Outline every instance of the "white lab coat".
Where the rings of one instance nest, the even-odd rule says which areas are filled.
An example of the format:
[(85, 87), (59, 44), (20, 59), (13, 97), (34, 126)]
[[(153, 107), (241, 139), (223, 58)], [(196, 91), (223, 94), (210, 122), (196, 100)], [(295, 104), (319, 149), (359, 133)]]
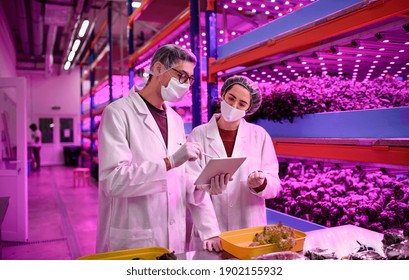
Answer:
[[(266, 224), (266, 214), (265, 199), (275, 198), (281, 189), (280, 180), (278, 174), (278, 163), (272, 140), (268, 133), (261, 127), (257, 125), (249, 123), (242, 119), (239, 126), (233, 151), (232, 157), (239, 157), (243, 156), (247, 157), (242, 165), (233, 176), (233, 181), (228, 183), (226, 191), (220, 195), (212, 195), (211, 197), (221, 232), (239, 229), (264, 225)], [(217, 127), (217, 119), (221, 116), (216, 113), (208, 123), (194, 128), (189, 137), (194, 141), (199, 142), (203, 148), (204, 152), (218, 158), (226, 158), (227, 156), (224, 146)], [(252, 171), (262, 170), (266, 176), (267, 180), (267, 186), (262, 192), (257, 193), (250, 189), (247, 184), (247, 177)], [(191, 172), (199, 173), (207, 163), (210, 158), (205, 156), (201, 161), (197, 161), (189, 165), (189, 169), (196, 170)]]
[[(171, 108), (167, 106), (168, 138), (168, 149), (166, 146), (158, 126), (142, 98), (132, 89), (128, 96), (114, 102), (105, 108), (99, 130), (99, 211), (97, 237), (97, 252), (102, 252), (152, 246), (162, 246), (178, 253), (185, 251), (186, 211), (186, 204), (190, 202), (193, 206), (193, 219), (200, 222), (201, 237), (205, 239), (220, 234), (218, 228), (212, 226), (215, 219), (209, 196), (201, 192), (195, 192), (190, 178), (186, 176), (185, 165), (166, 171), (166, 167), (163, 159), (177, 151), (181, 147), (176, 143), (182, 143), (186, 141), (183, 122), (180, 116)], [(208, 208), (212, 210), (206, 216)], [(197, 200), (202, 204), (196, 204)]]

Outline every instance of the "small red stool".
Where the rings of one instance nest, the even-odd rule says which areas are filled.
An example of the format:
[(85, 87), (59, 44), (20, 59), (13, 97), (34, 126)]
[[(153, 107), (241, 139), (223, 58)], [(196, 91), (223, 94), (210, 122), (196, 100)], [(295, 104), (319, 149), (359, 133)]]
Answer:
[(89, 185), (90, 177), (90, 172), (89, 168), (75, 168), (73, 171), (73, 184), (74, 188), (78, 186), (78, 187), (82, 186)]

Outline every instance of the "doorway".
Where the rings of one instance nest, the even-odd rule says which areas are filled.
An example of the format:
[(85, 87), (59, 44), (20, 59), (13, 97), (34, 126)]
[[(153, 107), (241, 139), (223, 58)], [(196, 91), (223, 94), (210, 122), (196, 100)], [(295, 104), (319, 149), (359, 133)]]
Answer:
[(2, 226), (2, 240), (25, 242), (28, 237), (28, 217), (27, 188), (27, 121), (26, 98), (26, 79), (21, 77), (14, 78), (0, 78), (0, 155), (0, 197), (9, 197), (9, 205)]

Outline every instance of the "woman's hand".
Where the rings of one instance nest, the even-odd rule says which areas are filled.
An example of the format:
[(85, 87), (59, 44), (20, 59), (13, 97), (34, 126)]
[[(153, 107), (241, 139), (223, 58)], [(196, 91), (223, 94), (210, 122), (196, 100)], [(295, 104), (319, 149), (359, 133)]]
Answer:
[(196, 189), (200, 190), (205, 191), (212, 195), (217, 195), (221, 194), (226, 190), (228, 182), (233, 180), (230, 174), (220, 174), (222, 175), (217, 175), (212, 178), (211, 179), (210, 184), (200, 185), (196, 185)]
[(218, 252), (223, 250), (221, 243), (221, 241), (219, 237), (217, 236), (215, 237), (214, 237), (207, 239), (203, 241), (203, 249), (205, 250)]
[(266, 177), (263, 171), (253, 171), (253, 172), (249, 174), (247, 182), (248, 186), (253, 189), (257, 188), (264, 184)]

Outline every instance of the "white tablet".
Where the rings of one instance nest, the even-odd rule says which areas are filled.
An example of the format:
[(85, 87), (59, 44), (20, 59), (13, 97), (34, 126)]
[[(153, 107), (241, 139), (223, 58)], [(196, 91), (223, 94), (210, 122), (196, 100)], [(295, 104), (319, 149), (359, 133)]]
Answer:
[(245, 161), (246, 157), (239, 157), (235, 158), (214, 158), (210, 159), (208, 163), (203, 170), (193, 185), (199, 185), (210, 184), (211, 178), (217, 175), (224, 174), (229, 174), (233, 175), (242, 164)]

